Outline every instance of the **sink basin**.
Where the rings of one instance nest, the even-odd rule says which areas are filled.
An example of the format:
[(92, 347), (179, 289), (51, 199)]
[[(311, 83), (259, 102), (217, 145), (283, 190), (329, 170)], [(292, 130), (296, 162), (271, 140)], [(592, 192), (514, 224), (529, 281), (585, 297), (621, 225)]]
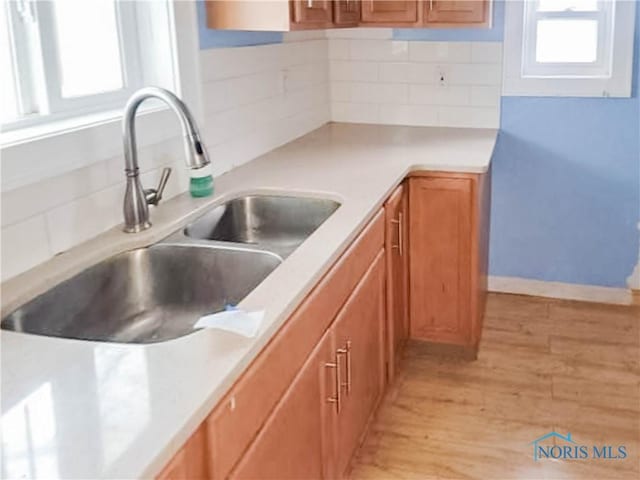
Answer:
[(200, 316), (223, 309), (226, 304), (237, 304), (281, 263), (281, 259), (272, 253), (242, 248), (187, 245), (158, 244), (153, 246), (122, 253), (96, 265), (65, 281), (11, 313), (2, 320), (1, 327), (8, 330), (51, 336), (100, 341), (132, 343), (154, 343), (179, 337), (193, 332), (193, 326)]
[(262, 195), (250, 195), (233, 199), (213, 209), (185, 228), (184, 233), (189, 237), (198, 239), (256, 245), (263, 249), (276, 253), (284, 258), (289, 255), (329, 217), (341, 205), (333, 200), (303, 197)]

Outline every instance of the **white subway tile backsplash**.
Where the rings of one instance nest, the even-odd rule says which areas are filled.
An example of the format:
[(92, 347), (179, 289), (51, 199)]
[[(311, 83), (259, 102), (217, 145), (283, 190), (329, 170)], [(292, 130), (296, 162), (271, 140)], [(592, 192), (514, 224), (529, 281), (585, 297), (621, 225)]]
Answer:
[(481, 128), (498, 128), (499, 124), (499, 110), (491, 107), (471, 107), (449, 106), (438, 106), (438, 122), (440, 126)]
[(381, 82), (403, 83), (407, 83), (409, 79), (410, 64), (407, 62), (385, 62), (379, 64), (379, 68), (378, 77)]
[(500, 65), (490, 64), (453, 64), (447, 66), (449, 77), (449, 83), (457, 85), (501, 85), (502, 75)]
[(471, 45), (471, 61), (474, 63), (482, 63), (501, 64), (502, 60), (502, 43), (496, 42), (473, 42)]
[(328, 48), (334, 51), (330, 69), (331, 86), (332, 120), (345, 121), (430, 126), (498, 127), (499, 121), (502, 47), (500, 43), (482, 42), (408, 42), (376, 39), (349, 38), (350, 58), (344, 53), (345, 43), (336, 43)]
[(331, 116), (332, 120), (339, 122), (366, 123), (379, 123), (379, 105), (374, 103), (364, 103), (362, 104), (346, 102), (332, 102), (331, 107)]
[(390, 28), (344, 28), (327, 30), (326, 33), (327, 38), (332, 39), (336, 38), (349, 39), (377, 39), (390, 40), (393, 35), (393, 30)]
[(350, 58), (350, 43), (348, 39), (332, 38), (328, 40), (328, 56), (330, 60), (346, 60)]
[(15, 224), (2, 228), (1, 235), (1, 276), (2, 280), (12, 277), (45, 261), (51, 256), (47, 234), (47, 230), (44, 216), (38, 215)]
[(471, 62), (472, 54), (472, 48), (471, 43), (463, 42), (410, 42), (409, 47), (409, 60), (413, 62), (446, 63), (464, 63)]
[(338, 60), (340, 61), (331, 61), (329, 67), (329, 75), (331, 80), (348, 81), (367, 81), (372, 82), (378, 80), (378, 64), (374, 62), (350, 61)]
[(88, 239), (105, 231), (121, 222), (122, 212), (122, 203), (124, 195), (124, 184), (99, 191), (50, 210), (45, 215), (49, 234), (50, 248), (52, 254), (60, 253)]
[(409, 101), (411, 104), (426, 105), (470, 105), (470, 88), (465, 86), (447, 86), (433, 85), (411, 84), (409, 94)]
[(408, 60), (408, 54), (409, 50), (407, 41), (371, 40), (351, 40), (350, 45), (350, 58), (354, 60), (359, 60), (383, 62), (387, 61), (392, 62), (404, 61)]
[(378, 83), (354, 83), (351, 85), (350, 100), (356, 103), (402, 104), (407, 102), (408, 98), (408, 84)]
[(409, 63), (407, 71), (409, 83), (413, 83), (434, 84), (438, 83), (440, 73), (445, 71), (444, 67), (438, 64), (416, 63)]
[(471, 88), (471, 105), (476, 106), (487, 106), (496, 107), (500, 105), (501, 95), (501, 86), (474, 86), (469, 87)]

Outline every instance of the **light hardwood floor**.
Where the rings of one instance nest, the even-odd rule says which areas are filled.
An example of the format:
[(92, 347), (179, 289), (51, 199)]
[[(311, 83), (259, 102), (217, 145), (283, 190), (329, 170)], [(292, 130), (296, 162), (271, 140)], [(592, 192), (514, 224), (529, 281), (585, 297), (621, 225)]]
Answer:
[[(352, 465), (351, 479), (636, 479), (640, 478), (640, 308), (612, 306), (510, 295), (492, 294), (489, 299), (478, 360), (470, 362), (457, 358), (436, 358), (419, 345), (408, 345), (399, 375), (384, 400), (364, 442)], [(569, 431), (579, 445), (625, 445), (629, 456), (623, 460), (533, 460), (533, 447), (529, 442), (553, 430), (565, 436)]]

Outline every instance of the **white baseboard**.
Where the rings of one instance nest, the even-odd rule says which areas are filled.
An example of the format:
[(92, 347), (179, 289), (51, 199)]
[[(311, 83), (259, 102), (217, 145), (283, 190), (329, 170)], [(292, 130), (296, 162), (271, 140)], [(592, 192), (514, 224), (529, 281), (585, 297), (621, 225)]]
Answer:
[(554, 298), (603, 303), (627, 305), (632, 304), (632, 292), (628, 289), (564, 283), (558, 282), (551, 282), (529, 279), (513, 277), (507, 277), (489, 276), (488, 283), (488, 287), (489, 291), (496, 292), (527, 295)]

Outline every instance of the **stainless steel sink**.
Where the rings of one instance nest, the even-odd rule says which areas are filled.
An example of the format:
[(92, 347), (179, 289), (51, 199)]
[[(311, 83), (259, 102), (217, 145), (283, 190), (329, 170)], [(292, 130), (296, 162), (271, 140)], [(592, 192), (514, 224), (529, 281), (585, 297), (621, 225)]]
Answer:
[(186, 236), (198, 239), (256, 245), (263, 249), (276, 253), (284, 258), (288, 256), (327, 219), (341, 205), (337, 202), (327, 199), (266, 195), (250, 195), (236, 198), (213, 209), (185, 228), (184, 232)]
[(201, 315), (222, 310), (226, 304), (236, 304), (250, 292), (272, 271), (282, 262), (276, 254), (243, 248), (193, 245), (158, 244), (153, 246), (122, 253), (96, 265), (60, 284), (11, 313), (0, 323), (3, 329), (44, 335), (88, 340), (133, 343), (152, 343), (168, 340), (191, 333), (194, 324)]

